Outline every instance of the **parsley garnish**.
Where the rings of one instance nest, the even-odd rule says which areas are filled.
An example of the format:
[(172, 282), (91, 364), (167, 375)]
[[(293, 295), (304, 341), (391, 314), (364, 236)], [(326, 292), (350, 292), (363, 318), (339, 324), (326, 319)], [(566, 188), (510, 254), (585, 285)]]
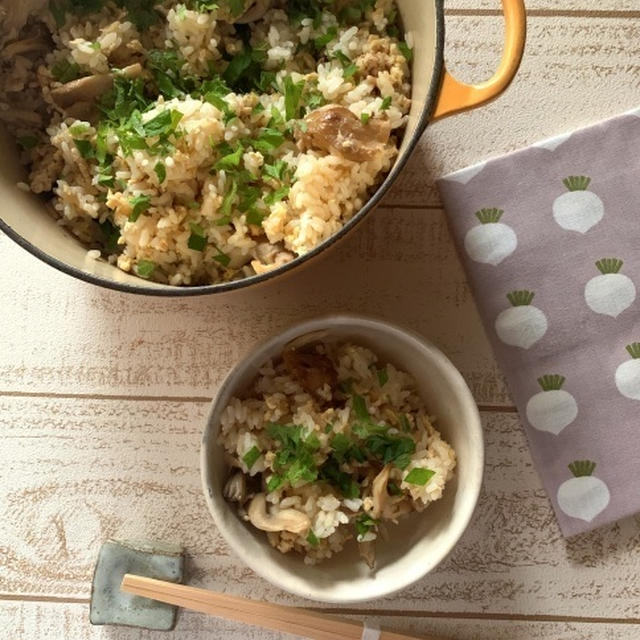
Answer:
[(378, 522), (367, 513), (363, 513), (356, 518), (355, 522), (355, 526), (358, 537), (362, 537), (377, 526)]
[(314, 547), (318, 546), (319, 542), (319, 540), (312, 530), (310, 530), (306, 538), (310, 545)]
[(377, 376), (380, 387), (382, 387), (387, 383), (389, 378), (388, 373), (386, 367), (382, 368), (377, 371)]
[(285, 117), (287, 121), (298, 117), (300, 102), (305, 85), (304, 81), (296, 83), (294, 83), (291, 76), (287, 76), (284, 81), (285, 99)]
[(78, 139), (74, 139), (74, 143), (81, 155), (85, 159), (90, 159), (95, 157), (95, 152), (93, 146), (90, 141), (86, 140)]
[(191, 234), (188, 240), (188, 247), (193, 250), (203, 252), (207, 245), (207, 237), (202, 227), (195, 223), (190, 223)]
[(261, 455), (260, 450), (254, 445), (243, 457), (242, 459), (246, 466), (250, 470)]
[(215, 164), (213, 169), (220, 170), (232, 170), (238, 167), (242, 159), (244, 153), (244, 149), (242, 145), (239, 145), (237, 149), (233, 152), (223, 156)]
[(157, 162), (154, 168), (154, 172), (156, 173), (159, 183), (161, 184), (165, 181), (166, 177), (166, 168), (165, 164), (161, 162)]
[(436, 473), (432, 470), (424, 468), (415, 467), (408, 473), (404, 479), (407, 483), (421, 486), (425, 485)]
[(148, 210), (150, 205), (150, 196), (146, 195), (139, 195), (129, 200), (132, 207), (132, 211), (128, 219), (131, 222), (136, 222), (140, 215)]
[(408, 45), (406, 42), (402, 41), (403, 42), (398, 42), (398, 47), (408, 62), (412, 60), (413, 55), (413, 51)]
[(155, 262), (147, 260), (139, 260), (136, 266), (136, 271), (137, 275), (143, 278), (149, 278), (153, 273), (156, 267)]
[(370, 113), (362, 112), (360, 118), (362, 123), (366, 125), (370, 119), (371, 117)]
[(383, 100), (380, 109), (382, 110), (386, 110), (391, 106), (392, 102), (392, 97), (390, 96), (386, 96)]

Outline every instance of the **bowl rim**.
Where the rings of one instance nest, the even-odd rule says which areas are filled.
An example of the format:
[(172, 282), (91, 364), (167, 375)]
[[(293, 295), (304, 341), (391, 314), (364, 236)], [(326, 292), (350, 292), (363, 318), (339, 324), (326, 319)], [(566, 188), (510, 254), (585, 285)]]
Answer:
[(301, 267), (343, 238), (362, 221), (367, 214), (376, 208), (394, 183), (412, 155), (435, 110), (444, 72), (445, 21), (444, 12), (444, 0), (433, 0), (435, 12), (435, 24), (436, 34), (434, 43), (435, 53), (432, 76), (416, 128), (405, 149), (381, 184), (355, 215), (338, 230), (309, 252), (295, 258), (290, 262), (264, 273), (228, 282), (184, 287), (158, 284), (154, 286), (143, 284), (145, 279), (139, 278), (141, 285), (120, 282), (82, 270), (50, 255), (30, 242), (16, 231), (0, 216), (0, 230), (26, 251), (55, 269), (85, 282), (116, 291), (138, 295), (173, 298), (183, 298), (242, 290), (290, 273), (297, 267)]
[[(466, 530), (475, 512), (483, 482), (485, 456), (483, 431), (479, 408), (463, 376), (447, 356), (433, 343), (415, 331), (377, 317), (347, 313), (325, 315), (294, 323), (261, 341), (241, 357), (228, 373), (212, 400), (201, 440), (200, 459), (200, 471), (202, 487), (208, 509), (220, 534), (235, 554), (248, 568), (274, 586), (287, 592), (304, 598), (331, 604), (344, 604), (365, 602), (391, 595), (407, 588), (423, 578), (437, 567), (451, 553)], [(211, 435), (214, 430), (213, 417), (224, 394), (236, 386), (236, 380), (249, 364), (263, 356), (272, 348), (285, 345), (304, 335), (331, 328), (331, 326), (350, 327), (355, 328), (365, 326), (375, 329), (398, 334), (414, 344), (421, 357), (429, 357), (451, 383), (467, 417), (465, 421), (465, 429), (476, 436), (480, 446), (475, 454), (477, 459), (476, 472), (469, 481), (465, 499), (465, 512), (461, 515), (442, 549), (423, 570), (418, 570), (386, 587), (380, 588), (380, 582), (374, 592), (364, 595), (352, 594), (348, 597), (340, 596), (334, 597), (326, 592), (319, 593), (312, 588), (302, 589), (289, 579), (289, 572), (283, 567), (283, 575), (275, 576), (265, 567), (248, 559), (241, 542), (228, 530), (222, 515), (225, 510), (233, 511), (220, 495), (215, 500), (212, 494), (217, 493), (209, 482), (210, 467), (207, 446), (211, 444)], [(219, 424), (215, 429), (217, 438)]]

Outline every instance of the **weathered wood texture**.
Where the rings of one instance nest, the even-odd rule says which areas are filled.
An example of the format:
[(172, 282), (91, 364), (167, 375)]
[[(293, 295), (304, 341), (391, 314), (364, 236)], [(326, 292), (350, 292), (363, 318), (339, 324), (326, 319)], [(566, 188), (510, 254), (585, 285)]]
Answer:
[[(638, 36), (639, 17), (610, 19), (583, 17), (550, 18), (530, 17), (528, 24), (527, 47), (518, 76), (506, 93), (493, 103), (483, 108), (436, 123), (427, 128), (417, 151), (386, 200), (388, 204), (421, 206), (439, 204), (439, 197), (434, 186), (435, 177), (497, 155), (638, 106), (637, 82), (640, 71), (640, 40)], [(478, 81), (486, 79), (493, 73), (501, 55), (503, 26), (500, 17), (447, 16), (446, 56), (450, 69), (463, 80)]]
[[(306, 601), (282, 593), (252, 573), (232, 554), (214, 527), (202, 497), (198, 466), (199, 441), (208, 406), (204, 403), (58, 399), (4, 398), (0, 404), (0, 429), (4, 439), (4, 463), (0, 470), (0, 513), (5, 514), (0, 524), (2, 587), (4, 593), (78, 598), (89, 596), (91, 574), (99, 546), (108, 537), (164, 539), (184, 544), (189, 552), (188, 571), (191, 584), (296, 604)], [(562, 538), (533, 466), (515, 414), (485, 414), (487, 461), (485, 485), (474, 520), (456, 550), (433, 574), (398, 595), (363, 607), (374, 609), (569, 616), (592, 616), (595, 609), (608, 617), (633, 618), (638, 616), (640, 557), (632, 552), (640, 542), (639, 521), (627, 521), (568, 542)]]
[[(211, 396), (227, 371), (245, 351), (271, 333), (302, 319), (330, 312), (355, 312), (383, 317), (419, 331), (444, 349), (466, 376), (480, 403), (510, 404), (507, 390), (488, 345), (441, 211), (380, 209), (336, 247), (326, 252), (302, 270), (251, 291), (189, 300), (146, 299), (99, 289), (60, 274), (31, 257), (6, 238), (0, 238), (0, 251), (12, 269), (0, 273), (0, 287), (11, 302), (0, 310), (1, 322), (9, 330), (4, 334), (0, 370), (0, 390), (41, 392), (181, 396)], [(24, 296), (24, 281), (29, 282), (29, 294)]]
[[(176, 629), (168, 636), (166, 632), (148, 632), (122, 627), (91, 627), (88, 623), (88, 604), (15, 602), (0, 602), (0, 620), (7, 638), (23, 638), (23, 629), (29, 629), (30, 636), (39, 640), (85, 639), (90, 640), (168, 640), (186, 640), (223, 638), (227, 640), (294, 640), (294, 636), (277, 634), (250, 627), (242, 626), (193, 613), (185, 613), (180, 616)], [(437, 634), (457, 640), (580, 640), (602, 638), (609, 640), (636, 640), (640, 631), (640, 625), (605, 623), (514, 621), (471, 620), (384, 616), (371, 619), (391, 630), (417, 634)]]

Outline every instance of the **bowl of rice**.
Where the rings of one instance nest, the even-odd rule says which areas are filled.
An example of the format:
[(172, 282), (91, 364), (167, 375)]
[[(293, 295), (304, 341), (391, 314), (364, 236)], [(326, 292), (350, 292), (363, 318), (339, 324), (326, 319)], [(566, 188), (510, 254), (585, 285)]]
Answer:
[(134, 293), (174, 296), (219, 292), (260, 282), (300, 265), (347, 233), (377, 204), (399, 174), (430, 119), (482, 104), (502, 91), (514, 75), (523, 49), (524, 23), (522, 0), (504, 0), (508, 36), (505, 59), (494, 79), (476, 88), (458, 83), (443, 69), (444, 9), (440, 0), (113, 0), (0, 0), (0, 228), (30, 252), (58, 269), (92, 283)]
[(313, 600), (335, 603), (356, 602), (382, 597), (406, 587), (430, 573), (451, 551), (469, 523), (480, 492), (483, 469), (483, 439), (478, 408), (463, 378), (442, 352), (419, 336), (381, 320), (343, 315), (305, 321), (262, 343), (232, 370), (216, 395), (203, 437), (201, 452), (202, 481), (209, 510), (224, 539), (251, 569), (278, 587)]

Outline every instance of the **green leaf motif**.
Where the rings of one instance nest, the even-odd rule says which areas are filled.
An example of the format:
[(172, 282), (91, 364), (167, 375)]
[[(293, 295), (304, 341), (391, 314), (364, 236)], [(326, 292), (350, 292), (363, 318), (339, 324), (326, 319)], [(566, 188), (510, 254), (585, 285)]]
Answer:
[(595, 262), (596, 267), (603, 275), (610, 274), (614, 274), (618, 273), (623, 265), (624, 264), (622, 260), (615, 258), (603, 258)]
[(584, 176), (569, 176), (563, 180), (563, 183), (569, 191), (585, 191), (591, 182), (591, 178)]
[(504, 212), (502, 209), (494, 208), (484, 208), (475, 212), (475, 215), (481, 223), (481, 224), (496, 223), (500, 220)]
[(575, 477), (582, 477), (591, 476), (596, 467), (596, 463), (592, 461), (586, 460), (576, 460), (568, 465), (569, 469)]
[(546, 374), (536, 379), (543, 391), (561, 390), (566, 378), (564, 376), (556, 374)]
[(515, 307), (520, 306), (526, 306), (530, 305), (534, 298), (535, 293), (527, 290), (516, 290), (507, 294), (507, 298), (511, 304), (511, 305)]

